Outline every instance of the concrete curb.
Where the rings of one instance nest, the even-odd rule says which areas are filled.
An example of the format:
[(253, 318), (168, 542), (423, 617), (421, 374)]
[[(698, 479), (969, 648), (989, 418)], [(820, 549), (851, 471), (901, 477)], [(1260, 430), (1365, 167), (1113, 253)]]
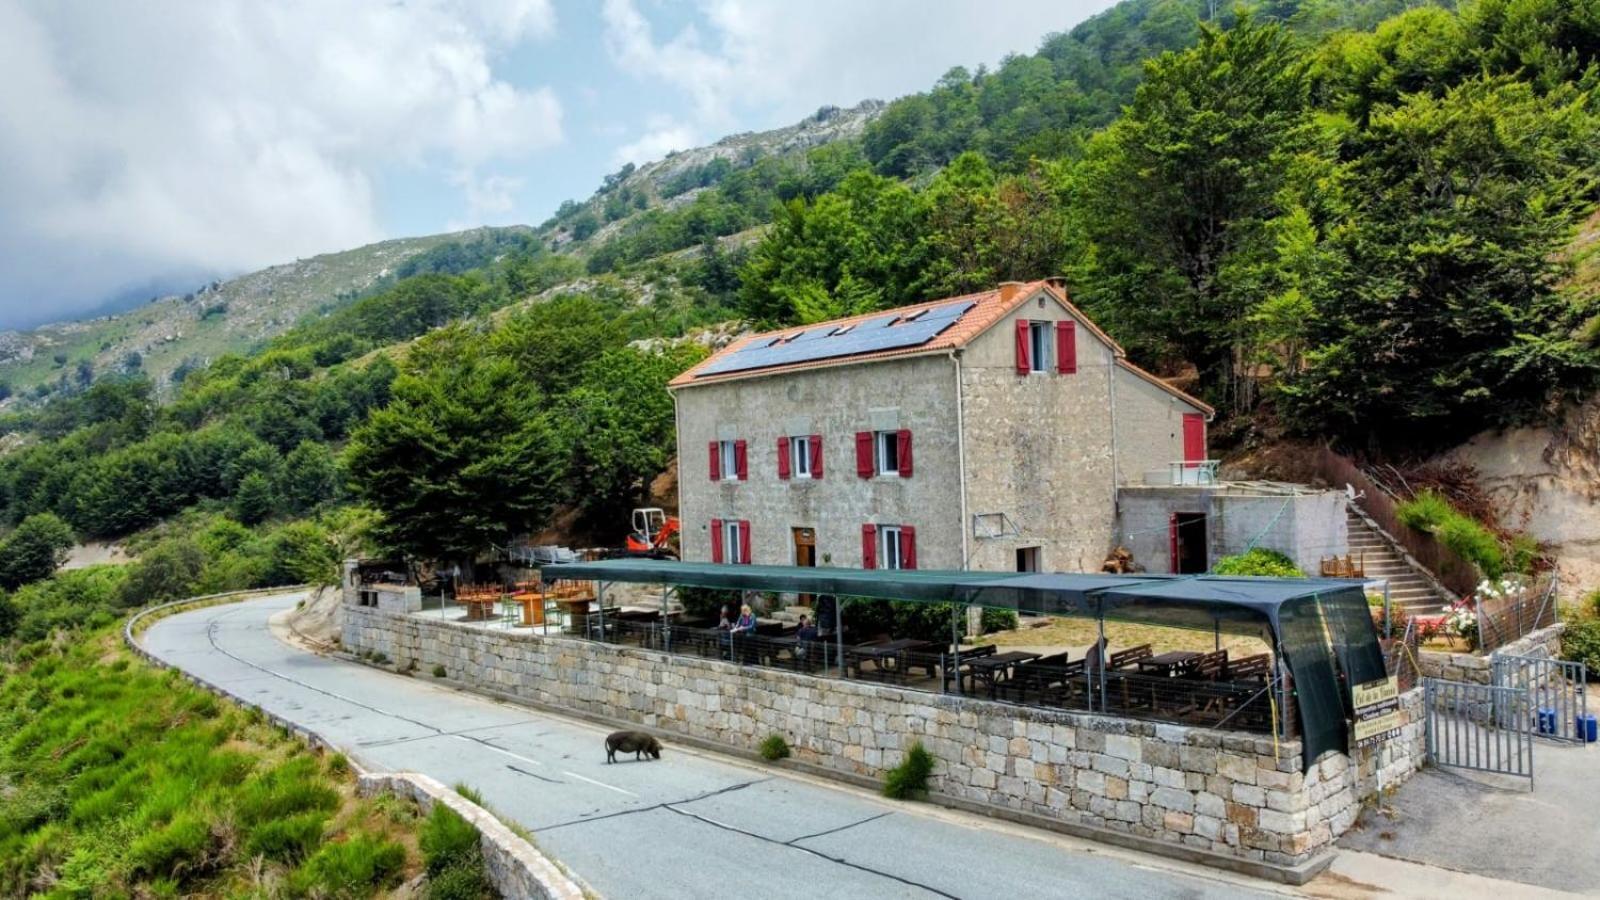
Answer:
[[(1293, 886), (1304, 885), (1322, 873), (1332, 862), (1336, 853), (1330, 851), (1293, 867), (1221, 854), (1088, 825), (1073, 823), (931, 791), (926, 799), (931, 804), (1087, 840)], [(656, 734), (664, 742), (692, 747), (698, 750), (792, 771), (821, 780), (833, 781), (877, 792), (882, 783), (867, 777), (793, 760), (767, 761), (756, 752), (748, 752), (693, 736), (654, 731), (635, 722), (579, 711), (472, 684), (448, 676), (432, 678), (433, 683), (513, 705), (538, 710), (616, 730), (633, 730)], [(341, 649), (326, 655), (394, 674), (394, 670), (358, 657)]]
[(312, 589), (310, 585), (294, 585), (274, 588), (234, 591), (177, 600), (142, 609), (129, 618), (122, 631), (125, 645), (152, 667), (172, 670), (194, 685), (239, 706), (258, 711), (270, 723), (297, 737), (314, 749), (345, 754), (357, 776), (357, 790), (363, 797), (386, 792), (414, 800), (426, 815), (436, 802), (443, 802), (478, 829), (488, 877), (502, 896), (510, 898), (538, 897), (547, 900), (568, 900), (597, 896), (594, 891), (566, 873), (562, 867), (527, 840), (514, 833), (490, 811), (450, 790), (434, 779), (421, 773), (376, 771), (354, 753), (343, 751), (316, 731), (291, 722), (222, 687), (169, 664), (144, 648), (136, 636), (142, 621), (157, 614), (170, 614), (183, 608), (227, 604)]

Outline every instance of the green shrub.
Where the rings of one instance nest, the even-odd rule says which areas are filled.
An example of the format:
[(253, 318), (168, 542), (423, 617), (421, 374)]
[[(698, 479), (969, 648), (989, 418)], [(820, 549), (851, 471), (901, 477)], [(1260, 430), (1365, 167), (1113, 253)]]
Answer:
[(378, 665), (384, 665), (388, 663), (389, 659), (386, 654), (380, 651), (381, 652), (374, 652), (370, 658), (372, 662)]
[(436, 875), (452, 867), (470, 863), (477, 859), (480, 849), (480, 837), (476, 828), (444, 803), (435, 803), (419, 837), (419, 842), (430, 876)]
[(480, 859), (477, 863), (452, 866), (435, 875), (430, 875), (425, 896), (430, 900), (494, 900), (500, 896), (486, 878)]
[(295, 863), (309, 856), (321, 842), (328, 815), (320, 811), (311, 811), (265, 822), (256, 828), (247, 842), (248, 852), (252, 855), (260, 855), (279, 862)]
[(934, 768), (934, 759), (919, 741), (912, 744), (906, 753), (902, 762), (887, 773), (883, 790), (884, 795), (893, 799), (916, 799), (926, 796), (928, 780)]
[(775, 733), (766, 737), (759, 746), (759, 754), (768, 761), (774, 761), (787, 758), (791, 755), (791, 749), (783, 735)]
[(400, 844), (361, 834), (345, 842), (325, 843), (293, 873), (289, 881), (291, 892), (303, 895), (315, 892), (334, 897), (365, 897), (371, 895), (374, 887), (391, 887), (398, 881), (405, 862), (405, 850)]
[(327, 771), (333, 775), (342, 775), (346, 773), (350, 770), (350, 766), (348, 758), (343, 753), (335, 753), (330, 756), (327, 761)]
[(1513, 572), (1525, 575), (1532, 575), (1535, 567), (1543, 553), (1543, 549), (1537, 539), (1525, 533), (1517, 533), (1510, 538), (1510, 567)]
[(1600, 618), (1583, 618), (1568, 622), (1561, 638), (1561, 655), (1563, 660), (1585, 663), (1591, 678), (1600, 675)]
[[(1413, 498), (1398, 505), (1396, 511), (1401, 521), (1412, 528), (1434, 534), (1438, 541), (1459, 556), (1475, 564), (1483, 576), (1497, 580), (1506, 570), (1505, 555), (1496, 536), (1480, 523), (1455, 509), (1442, 495), (1433, 491), (1422, 491)], [(1525, 542), (1522, 550), (1527, 553), (1527, 565), (1530, 570), (1537, 553), (1536, 542), (1529, 553)]]
[(1505, 572), (1505, 559), (1499, 543), (1495, 536), (1479, 523), (1465, 516), (1458, 515), (1441, 523), (1436, 532), (1440, 542), (1460, 556), (1476, 564), (1484, 576), (1490, 579), (1499, 579)]
[(205, 817), (196, 812), (187, 812), (179, 815), (159, 829), (140, 835), (129, 845), (127, 857), (132, 873), (147, 875), (176, 875), (179, 868), (192, 866), (202, 858), (211, 842), (211, 828)]
[(437, 678), (444, 678), (447, 673), (445, 667), (441, 664), (435, 664), (432, 669), (432, 675)]
[(1412, 528), (1421, 531), (1433, 531), (1448, 519), (1460, 515), (1443, 496), (1434, 491), (1428, 490), (1419, 493), (1411, 499), (1397, 505), (1396, 514), (1403, 523)]
[(1242, 554), (1227, 556), (1218, 560), (1212, 569), (1213, 574), (1240, 576), (1265, 576), (1295, 578), (1305, 578), (1305, 573), (1298, 568), (1292, 560), (1283, 553), (1266, 548), (1255, 547)]
[(1600, 588), (1591, 592), (1580, 601), (1580, 610), (1583, 615), (1594, 617), (1600, 617)]

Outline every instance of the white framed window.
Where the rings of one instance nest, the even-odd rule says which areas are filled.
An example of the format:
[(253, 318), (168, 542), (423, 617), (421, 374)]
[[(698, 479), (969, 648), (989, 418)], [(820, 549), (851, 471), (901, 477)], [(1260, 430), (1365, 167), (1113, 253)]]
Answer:
[(736, 447), (736, 440), (721, 440), (718, 445), (720, 468), (723, 479), (736, 479), (738, 475)]
[(791, 462), (791, 477), (798, 478), (814, 478), (812, 460), (812, 444), (808, 434), (789, 437), (789, 443)]
[(877, 528), (879, 537), (878, 560), (878, 569), (902, 569), (904, 561), (902, 550), (902, 530), (900, 526), (888, 525), (881, 525)]
[(729, 519), (724, 521), (723, 530), (724, 550), (722, 558), (730, 563), (741, 564), (749, 562), (742, 558), (741, 551), (743, 545), (742, 524), (740, 520)]
[(877, 474), (898, 474), (900, 470), (899, 447), (899, 436), (897, 431), (877, 431), (874, 438), (875, 450), (875, 465)]
[(1051, 333), (1054, 323), (1049, 321), (1031, 321), (1029, 325), (1029, 367), (1031, 372), (1040, 373), (1049, 372), (1052, 353)]

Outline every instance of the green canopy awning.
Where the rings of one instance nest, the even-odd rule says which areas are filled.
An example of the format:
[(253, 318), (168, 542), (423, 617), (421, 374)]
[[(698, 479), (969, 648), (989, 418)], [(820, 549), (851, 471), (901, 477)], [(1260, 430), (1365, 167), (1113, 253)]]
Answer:
[(1308, 765), (1326, 751), (1347, 749), (1351, 685), (1384, 678), (1387, 672), (1377, 633), (1367, 609), (1363, 581), (1345, 579), (1078, 573), (1003, 573), (943, 570), (867, 570), (824, 567), (740, 565), (626, 558), (544, 566), (542, 578), (678, 585), (713, 589), (836, 595), (932, 603), (949, 602), (1017, 610), (1021, 613), (1086, 617), (1197, 629), (1259, 634), (1275, 646), (1293, 676), (1305, 760)]

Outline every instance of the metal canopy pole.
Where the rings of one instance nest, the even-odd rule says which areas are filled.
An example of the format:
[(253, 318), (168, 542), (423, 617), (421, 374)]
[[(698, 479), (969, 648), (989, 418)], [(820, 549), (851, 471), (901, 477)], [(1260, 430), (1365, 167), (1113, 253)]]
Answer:
[(847, 678), (847, 672), (844, 655), (844, 648), (842, 632), (842, 599), (835, 595), (834, 600), (836, 649), (841, 678)]
[(1214, 651), (1220, 650), (1220, 619), (1214, 616)]
[(953, 671), (955, 678), (956, 693), (963, 693), (961, 682), (960, 663), (960, 619), (962, 607), (959, 603), (952, 603), (951, 630), (951, 651), (944, 681), (943, 688), (945, 692), (949, 691), (949, 674)]
[(1098, 620), (1098, 664), (1100, 688), (1100, 708), (1103, 713), (1106, 709), (1106, 677), (1105, 673), (1107, 662), (1107, 646), (1105, 637), (1104, 618), (1104, 612), (1102, 606)]
[(663, 583), (661, 602), (661, 628), (663, 649), (670, 654), (671, 648), (671, 640), (669, 612), (669, 596), (671, 589), (669, 585)]
[(604, 582), (597, 579), (596, 584), (596, 604), (598, 612), (599, 641), (603, 643), (605, 638), (604, 631)]

